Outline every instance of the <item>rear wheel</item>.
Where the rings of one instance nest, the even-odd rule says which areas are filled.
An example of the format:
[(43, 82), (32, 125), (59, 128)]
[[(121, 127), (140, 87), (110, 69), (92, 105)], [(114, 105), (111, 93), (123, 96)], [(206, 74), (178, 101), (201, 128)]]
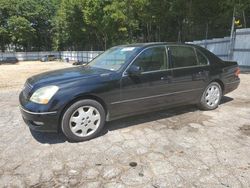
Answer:
[(88, 100), (82, 100), (75, 103), (68, 108), (65, 112), (62, 119), (62, 131), (67, 138), (71, 141), (76, 141), (76, 142), (88, 140), (93, 138), (97, 136), (98, 134), (102, 129), (105, 123), (105, 113), (104, 109), (101, 104), (94, 100)]
[(220, 103), (222, 96), (222, 90), (220, 84), (216, 82), (213, 82), (209, 84), (203, 93), (199, 106), (201, 109), (206, 110), (212, 110), (217, 108)]

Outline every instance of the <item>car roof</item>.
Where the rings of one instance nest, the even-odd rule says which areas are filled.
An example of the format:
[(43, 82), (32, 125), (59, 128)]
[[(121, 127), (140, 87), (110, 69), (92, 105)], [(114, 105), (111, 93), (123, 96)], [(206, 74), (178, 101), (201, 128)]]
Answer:
[(137, 43), (125, 45), (121, 45), (118, 47), (134, 47), (145, 48), (153, 46), (169, 45), (180, 45), (191, 46), (195, 46), (197, 45), (183, 43), (169, 42), (152, 42), (150, 43)]

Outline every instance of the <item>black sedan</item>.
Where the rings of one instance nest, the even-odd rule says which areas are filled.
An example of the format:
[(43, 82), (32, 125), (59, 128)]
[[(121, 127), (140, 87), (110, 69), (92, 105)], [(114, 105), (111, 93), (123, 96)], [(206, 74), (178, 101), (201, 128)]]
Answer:
[(20, 107), (23, 118), (30, 128), (39, 131), (57, 131), (61, 130), (69, 140), (76, 141), (83, 141), (96, 137), (103, 127), (105, 122), (124, 117), (156, 110), (165, 107), (171, 107), (190, 104), (197, 104), (202, 110), (212, 110), (218, 107), (222, 96), (236, 89), (240, 82), (239, 75), (240, 71), (236, 62), (227, 62), (223, 61), (213, 54), (205, 49), (194, 45), (163, 43), (147, 43), (143, 44), (126, 45), (114, 47), (108, 50), (86, 65), (82, 66), (44, 73), (34, 76), (28, 79), (23, 90), (20, 94)]

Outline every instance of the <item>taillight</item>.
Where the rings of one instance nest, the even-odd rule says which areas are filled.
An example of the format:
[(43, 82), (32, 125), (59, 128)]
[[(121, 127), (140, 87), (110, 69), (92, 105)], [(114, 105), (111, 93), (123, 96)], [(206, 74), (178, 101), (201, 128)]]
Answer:
[(240, 72), (240, 68), (238, 66), (237, 69), (236, 69), (234, 74), (237, 78), (239, 76)]

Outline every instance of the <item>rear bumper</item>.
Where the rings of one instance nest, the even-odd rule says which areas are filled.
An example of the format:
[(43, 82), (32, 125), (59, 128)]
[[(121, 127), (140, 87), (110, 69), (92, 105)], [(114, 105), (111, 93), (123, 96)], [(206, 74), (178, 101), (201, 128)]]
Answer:
[(238, 79), (232, 82), (226, 83), (225, 86), (224, 94), (226, 94), (233, 91), (238, 88), (238, 87), (240, 83), (240, 79)]
[(28, 125), (30, 129), (37, 131), (44, 132), (57, 132), (58, 130), (58, 116), (57, 112), (42, 112), (36, 113), (38, 112), (32, 112), (27, 110), (21, 106), (20, 105), (20, 109), (24, 122)]

